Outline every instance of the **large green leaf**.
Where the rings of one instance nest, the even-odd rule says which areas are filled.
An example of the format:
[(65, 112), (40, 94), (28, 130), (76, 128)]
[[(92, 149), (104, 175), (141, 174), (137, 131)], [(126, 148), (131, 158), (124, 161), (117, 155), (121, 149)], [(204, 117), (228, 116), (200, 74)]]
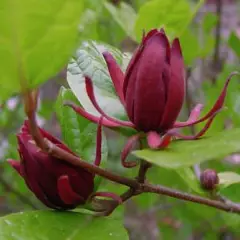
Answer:
[(184, 31), (195, 15), (198, 9), (204, 1), (200, 0), (196, 7), (194, 11), (192, 11), (188, 0), (177, 0), (179, 1), (171, 0), (166, 1), (164, 0), (152, 0), (146, 2), (140, 9), (137, 18), (136, 22), (135, 29), (138, 39), (141, 37), (143, 30), (148, 31), (153, 28), (159, 28), (164, 27), (167, 32), (167, 34), (174, 35), (174, 36), (179, 35)]
[(39, 1), (25, 0), (17, 0), (13, 1), (3, 0), (0, 3), (0, 30), (1, 34), (0, 43), (0, 58), (1, 56), (0, 74), (1, 78), (0, 101), (2, 101), (12, 94), (20, 91), (22, 87), (35, 87), (49, 78), (55, 75), (66, 63), (77, 43), (78, 27), (80, 16), (83, 9), (83, 5), (82, 1), (76, 0), (43, 0)]
[(104, 111), (110, 115), (121, 118), (126, 118), (124, 110), (122, 105), (117, 97), (111, 80), (107, 69), (105, 61), (102, 55), (102, 52), (107, 51), (111, 52), (120, 65), (125, 69), (127, 64), (126, 64), (129, 60), (129, 55), (125, 54), (124, 55), (118, 50), (108, 45), (89, 41), (83, 43), (76, 53), (74, 59), (72, 59), (68, 66), (68, 71), (67, 80), (70, 87), (84, 108), (88, 111), (96, 115), (100, 115), (98, 113), (91, 103), (86, 93), (85, 86), (85, 82), (83, 76), (84, 75), (90, 76), (92, 80), (95, 87), (94, 89), (97, 101)]
[(132, 152), (135, 156), (139, 157), (159, 166), (169, 168), (178, 168), (192, 166), (195, 164), (224, 157), (232, 153), (240, 151), (240, 143), (239, 145), (240, 137), (240, 129), (232, 129), (221, 132), (210, 137), (204, 137), (200, 139), (191, 141), (181, 140), (173, 141), (167, 149), (163, 150), (157, 150), (145, 149)]
[(105, 218), (92, 218), (83, 214), (70, 212), (39, 211), (28, 212), (9, 215), (0, 219), (0, 240), (51, 240), (55, 239), (60, 240), (77, 240), (84, 239), (93, 240), (97, 239), (101, 240), (119, 239), (120, 240), (128, 239), (127, 233), (122, 224), (122, 220), (113, 217)]
[(104, 5), (109, 12), (112, 16), (113, 18), (119, 25), (128, 36), (135, 40), (136, 39), (134, 31), (134, 27), (136, 19), (136, 13), (133, 8), (129, 4), (122, 2), (117, 7), (110, 3), (106, 2), (105, 1)]

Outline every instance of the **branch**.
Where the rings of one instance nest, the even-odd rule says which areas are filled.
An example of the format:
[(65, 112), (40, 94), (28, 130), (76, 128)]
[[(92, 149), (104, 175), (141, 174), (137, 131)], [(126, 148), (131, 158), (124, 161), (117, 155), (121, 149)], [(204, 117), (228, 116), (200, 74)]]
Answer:
[[(58, 147), (52, 143), (43, 138), (39, 130), (38, 126), (36, 122), (35, 113), (35, 109), (33, 110), (32, 106), (28, 103), (29, 109), (26, 110), (30, 123), (30, 129), (33, 138), (38, 145), (44, 151), (58, 158), (62, 161), (65, 161), (76, 166), (82, 167), (91, 172), (99, 175), (111, 181), (128, 186), (130, 189), (121, 196), (122, 200), (125, 201), (133, 196), (138, 194), (152, 192), (160, 195), (164, 195), (175, 198), (208, 206), (216, 208), (227, 212), (240, 213), (240, 206), (227, 203), (198, 196), (179, 191), (171, 188), (169, 188), (159, 185), (156, 186), (151, 184), (146, 183), (142, 183), (137, 180), (126, 177), (124, 177), (108, 171), (97, 166), (90, 164)], [(141, 181), (145, 178), (146, 170), (148, 168), (145, 162), (142, 162), (142, 166), (140, 166), (138, 177), (140, 177)], [(31, 95), (28, 95), (27, 100), (31, 99)], [(109, 214), (113, 211), (111, 207), (111, 212), (107, 214)], [(33, 105), (36, 102), (32, 101)], [(30, 109), (32, 111), (27, 111)]]

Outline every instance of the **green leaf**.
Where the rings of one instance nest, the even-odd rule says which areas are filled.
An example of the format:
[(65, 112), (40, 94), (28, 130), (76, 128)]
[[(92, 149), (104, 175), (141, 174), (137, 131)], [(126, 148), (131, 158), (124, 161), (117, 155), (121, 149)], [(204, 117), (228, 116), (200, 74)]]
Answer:
[(202, 24), (204, 32), (207, 33), (211, 33), (212, 30), (215, 26), (217, 22), (217, 18), (218, 20), (217, 16), (211, 13), (207, 13), (206, 15), (205, 13)]
[(220, 172), (222, 173), (218, 173), (219, 181), (220, 179), (219, 184), (223, 185), (220, 187), (227, 187), (233, 184), (240, 183), (240, 175), (234, 172)]
[[(58, 98), (56, 104), (56, 111), (57, 115), (61, 128), (62, 135), (64, 142), (68, 145), (70, 149), (83, 159), (88, 162), (93, 163), (95, 159), (96, 153), (96, 141), (97, 125), (91, 122), (85, 118), (75, 113), (70, 107), (64, 106), (64, 101), (72, 101), (73, 103), (80, 104), (70, 89), (68, 89), (61, 87)], [(108, 152), (107, 141), (103, 132), (102, 133), (102, 145), (101, 166), (105, 166), (108, 156)], [(102, 177), (97, 175), (94, 180), (95, 184), (95, 190), (97, 190), (99, 186)]]
[(112, 53), (119, 64), (119, 65), (123, 66), (123, 70), (125, 70), (126, 64), (129, 60), (129, 55), (123, 54), (118, 50), (106, 44), (97, 44), (99, 43), (88, 41), (90, 42), (84, 42), (75, 54), (75, 58), (69, 63), (68, 68), (67, 80), (70, 87), (80, 102), (83, 107), (88, 111), (98, 116), (99, 114), (91, 103), (89, 99), (85, 90), (85, 82), (83, 76), (84, 75), (91, 77), (94, 85), (94, 91), (98, 102), (102, 109), (108, 114), (117, 118), (121, 118), (126, 119), (126, 115), (124, 109), (117, 96), (114, 89), (113, 84), (110, 78), (105, 61), (101, 52), (108, 51)]
[(166, 1), (164, 0), (152, 0), (145, 3), (140, 9), (137, 18), (136, 22), (135, 29), (138, 39), (140, 39), (142, 34), (143, 30), (148, 31), (153, 28), (159, 28), (164, 27), (167, 33), (173, 36), (177, 36), (181, 34), (191, 22), (197, 11), (204, 1), (200, 0), (196, 7), (195, 7), (194, 11), (192, 11), (188, 0), (177, 0), (179, 1), (171, 0)]
[(240, 56), (240, 40), (238, 36), (237, 36), (235, 32), (232, 32), (229, 37), (228, 42), (229, 47), (232, 48), (232, 49), (239, 58)]
[(44, 211), (36, 211), (32, 212), (28, 212), (9, 215), (0, 219), (0, 240), (35, 240), (39, 239), (44, 240), (51, 240), (55, 239), (60, 240), (73, 240), (86, 239), (90, 240), (101, 239), (107, 240), (114, 239), (128, 239), (127, 233), (123, 226), (122, 222), (123, 221), (115, 217), (101, 218), (92, 218), (83, 214), (70, 212)]
[(184, 168), (176, 169), (176, 171), (189, 188), (193, 190), (195, 192), (199, 194), (204, 194), (204, 192), (200, 186), (199, 181), (191, 168), (187, 167), (188, 168)]
[(135, 151), (134, 150), (133, 154), (138, 157), (165, 168), (174, 168), (189, 167), (195, 164), (207, 161), (225, 157), (227, 155), (240, 151), (239, 138), (240, 140), (240, 129), (232, 129), (221, 132), (210, 137), (204, 137), (200, 139), (196, 140), (179, 140), (173, 141), (167, 149), (163, 150), (156, 150), (146, 149)]
[(112, 17), (122, 29), (126, 34), (134, 40), (136, 40), (135, 34), (134, 31), (134, 27), (136, 19), (136, 13), (134, 9), (129, 4), (122, 2), (121, 1), (118, 7), (117, 5), (117, 7), (110, 3), (106, 2), (105, 1), (104, 5), (111, 15)]
[(12, 94), (18, 92), (23, 88), (30, 87), (36, 87), (37, 85), (46, 81), (53, 76), (64, 67), (77, 43), (78, 27), (80, 16), (83, 9), (83, 5), (82, 1), (76, 0), (44, 0), (38, 1), (26, 0), (16, 1), (2, 0), (0, 3), (1, 14), (0, 15), (0, 30), (1, 34), (0, 45), (0, 54), (2, 61), (0, 66), (1, 84), (1, 88), (0, 93), (1, 97), (0, 102), (7, 98)]

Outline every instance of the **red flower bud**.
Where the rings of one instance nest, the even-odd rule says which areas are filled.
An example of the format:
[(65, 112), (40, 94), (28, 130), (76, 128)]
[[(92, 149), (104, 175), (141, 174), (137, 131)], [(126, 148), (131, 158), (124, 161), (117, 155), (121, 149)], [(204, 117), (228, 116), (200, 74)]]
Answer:
[(200, 180), (202, 187), (207, 190), (213, 190), (215, 189), (217, 184), (219, 184), (219, 178), (216, 171), (211, 169), (207, 169), (205, 170), (201, 173)]
[[(30, 134), (27, 121), (26, 120), (20, 132), (17, 136), (18, 140), (18, 149), (21, 160), (20, 162), (12, 160), (7, 160), (24, 179), (29, 188), (42, 203), (51, 208), (56, 209), (62, 209), (66, 210), (75, 208), (77, 205), (84, 204), (93, 191), (94, 185), (94, 175), (86, 170), (79, 167), (73, 166), (66, 162), (58, 160), (58, 159), (44, 152), (37, 147)], [(73, 154), (63, 143), (42, 129), (40, 129), (43, 137), (59, 147)]]
[(178, 39), (174, 40), (171, 47), (164, 31), (152, 30), (143, 39), (141, 44), (133, 56), (126, 72), (123, 87), (123, 94), (124, 94), (126, 110), (131, 121), (133, 122), (137, 129), (146, 132), (151, 131), (164, 132), (172, 126), (176, 119), (181, 109), (184, 99), (184, 67), (180, 44)]

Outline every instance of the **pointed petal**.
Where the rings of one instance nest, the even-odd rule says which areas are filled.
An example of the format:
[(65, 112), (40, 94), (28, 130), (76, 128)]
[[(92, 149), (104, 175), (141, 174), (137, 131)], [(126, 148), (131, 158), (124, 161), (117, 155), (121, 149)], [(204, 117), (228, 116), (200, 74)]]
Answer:
[(101, 156), (102, 140), (102, 125), (103, 117), (101, 117), (99, 121), (98, 127), (97, 129), (96, 144), (96, 155), (94, 163), (97, 166), (99, 166), (101, 162)]
[(125, 100), (124, 102), (123, 89), (124, 74), (114, 58), (109, 52), (105, 52), (104, 51), (103, 56), (107, 64), (108, 69), (114, 86), (117, 94), (118, 95), (121, 102), (124, 106)]
[(13, 159), (8, 159), (7, 161), (19, 174), (19, 175), (23, 177), (23, 175), (21, 171), (21, 165), (19, 161), (11, 160)]
[(215, 113), (211, 118), (209, 118), (204, 127), (195, 135), (186, 136), (178, 133), (176, 131), (173, 135), (180, 138), (181, 139), (188, 140), (192, 140), (197, 139), (204, 135), (208, 129), (211, 125), (216, 115)]
[[(158, 129), (161, 122), (162, 117), (165, 107), (166, 102), (167, 86), (165, 83), (163, 75), (164, 71), (168, 68), (167, 57), (167, 52), (169, 48), (169, 44), (168, 40), (164, 34), (159, 32), (151, 37), (146, 43), (142, 54), (138, 62), (137, 70), (137, 74), (131, 77), (130, 81), (137, 81), (133, 90), (127, 88), (127, 95), (134, 94), (134, 123), (137, 127), (145, 132)], [(126, 99), (126, 105), (128, 102), (127, 97)]]
[(172, 127), (179, 114), (183, 104), (184, 98), (185, 85), (184, 78), (184, 65), (180, 44), (178, 38), (173, 41), (171, 52), (171, 56), (170, 65), (171, 73), (170, 80), (168, 84), (167, 102), (166, 103), (164, 112), (162, 120), (160, 125), (162, 129), (166, 130)]
[[(87, 119), (95, 123), (98, 123), (100, 119), (100, 117), (92, 115), (92, 114), (85, 111), (82, 107), (78, 106), (71, 102), (65, 102), (64, 105), (67, 106), (71, 107), (74, 111), (82, 116)], [(102, 124), (103, 126), (110, 127), (119, 127), (123, 125), (119, 124), (118, 124), (108, 120), (104, 118)]]
[(117, 204), (121, 204), (122, 202), (122, 201), (121, 197), (114, 193), (108, 192), (97, 192), (93, 194), (92, 194), (90, 198), (91, 200), (96, 197), (101, 197), (113, 199), (115, 201), (119, 203)]
[(59, 177), (57, 184), (58, 192), (61, 199), (65, 204), (73, 205), (78, 204), (84, 203), (85, 202), (83, 198), (81, 196), (74, 192), (71, 186), (69, 181), (69, 177), (66, 175), (62, 175), (64, 176)]
[(108, 120), (114, 123), (119, 124), (122, 126), (134, 128), (134, 125), (130, 122), (126, 121), (122, 121), (109, 116), (105, 114), (103, 110), (100, 107), (97, 102), (94, 94), (93, 85), (91, 79), (89, 77), (85, 77), (86, 89), (88, 96), (91, 101), (93, 105), (99, 113), (103, 116)]
[(126, 168), (131, 168), (136, 166), (137, 164), (137, 162), (135, 161), (130, 162), (126, 162), (126, 159), (129, 154), (132, 150), (137, 142), (138, 142), (141, 137), (141, 135), (139, 134), (135, 134), (137, 135), (134, 135), (128, 139), (126, 144), (123, 149), (121, 155), (121, 159), (122, 165)]
[(147, 140), (148, 144), (151, 149), (156, 149), (165, 148), (170, 144), (172, 136), (171, 134), (166, 134), (161, 138), (157, 132), (150, 132), (148, 133), (147, 134)]
[(179, 128), (196, 124), (206, 120), (206, 119), (210, 118), (223, 107), (223, 104), (226, 96), (227, 90), (227, 88), (229, 84), (232, 77), (239, 74), (238, 72), (234, 72), (230, 74), (230, 75), (227, 79), (225, 83), (221, 93), (211, 110), (203, 117), (197, 120), (195, 120), (184, 122), (177, 122), (174, 124), (174, 128)]

